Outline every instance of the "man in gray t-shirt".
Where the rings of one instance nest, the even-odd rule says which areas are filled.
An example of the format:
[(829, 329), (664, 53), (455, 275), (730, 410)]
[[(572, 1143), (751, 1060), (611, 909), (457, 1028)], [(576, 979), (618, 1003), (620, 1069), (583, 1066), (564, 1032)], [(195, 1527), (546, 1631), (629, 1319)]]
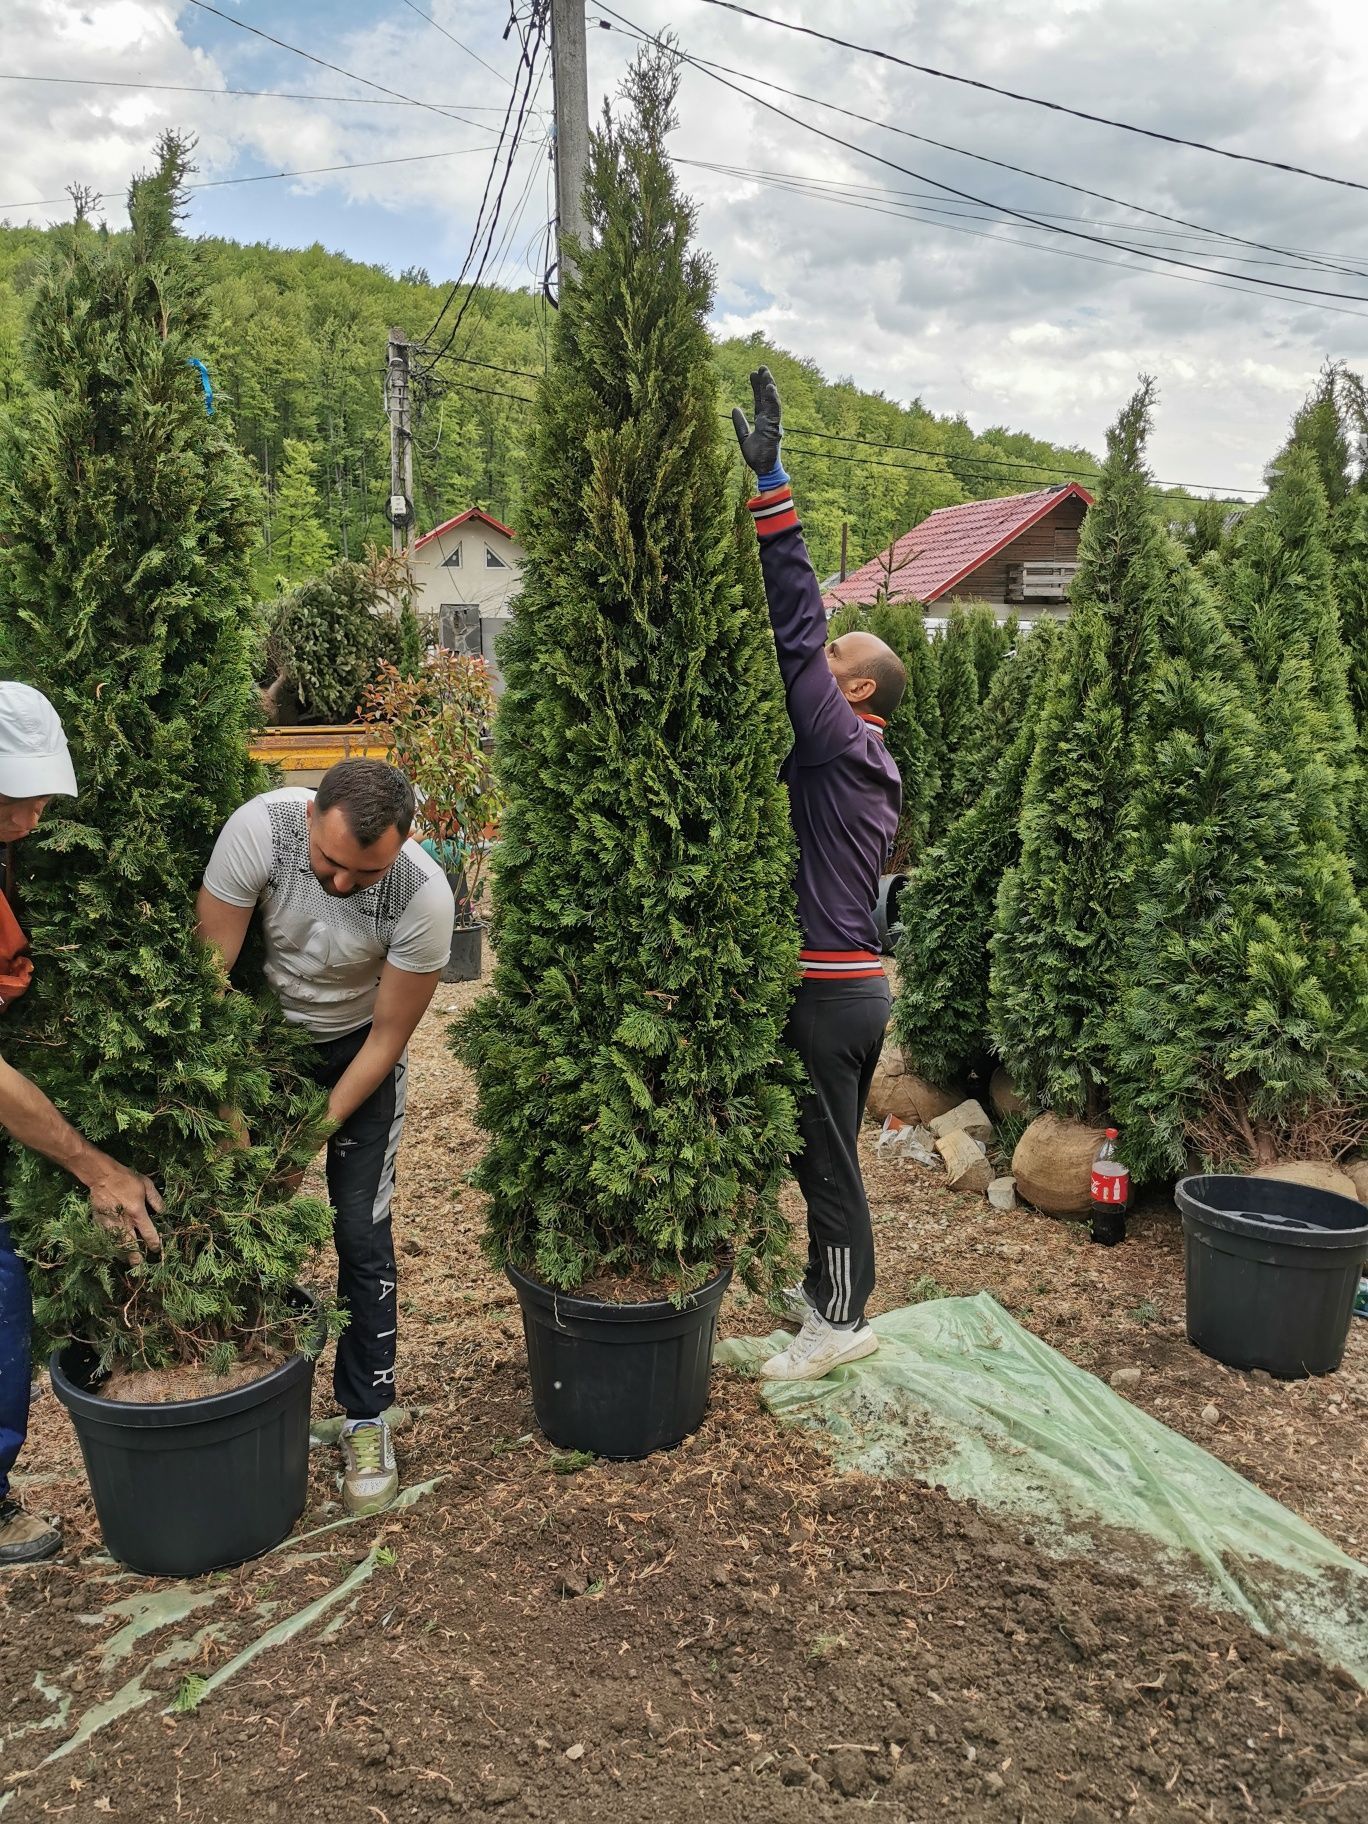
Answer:
[(253, 913), (260, 906), (265, 944), (265, 973), (288, 1021), (304, 1028), (315, 1042), (316, 1080), (329, 1091), (329, 1115), (337, 1125), (327, 1145), (327, 1183), (335, 1215), (339, 1297), (351, 1314), (336, 1351), (334, 1393), (343, 1410), (344, 1504), (353, 1514), (379, 1511), (397, 1494), (398, 1476), (384, 1411), (395, 1402), (397, 1276), (391, 1222), (396, 1157), (404, 1123), (408, 1040), (428, 1006), (449, 956), (454, 918), (453, 892), (439, 865), (408, 837), (414, 812), (413, 792), (399, 771), (378, 761), (342, 761), (325, 773), (316, 794), (296, 787), (267, 792), (244, 804), (225, 824), (210, 859), (197, 904), (198, 935), (219, 950), (228, 969), (236, 962)]

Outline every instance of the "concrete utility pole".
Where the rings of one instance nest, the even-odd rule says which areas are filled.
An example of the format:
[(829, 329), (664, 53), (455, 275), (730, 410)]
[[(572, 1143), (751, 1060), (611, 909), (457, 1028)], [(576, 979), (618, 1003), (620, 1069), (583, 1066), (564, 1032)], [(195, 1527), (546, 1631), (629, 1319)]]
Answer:
[(567, 236), (577, 238), (583, 245), (588, 243), (588, 226), (583, 207), (583, 189), (588, 167), (589, 137), (585, 0), (551, 0), (558, 246), (561, 273), (571, 264), (566, 251)]
[(393, 551), (407, 554), (413, 518), (413, 488), (410, 379), (409, 370), (410, 345), (404, 331), (391, 327), (388, 340), (385, 399), (390, 426), (391, 492), (389, 506)]

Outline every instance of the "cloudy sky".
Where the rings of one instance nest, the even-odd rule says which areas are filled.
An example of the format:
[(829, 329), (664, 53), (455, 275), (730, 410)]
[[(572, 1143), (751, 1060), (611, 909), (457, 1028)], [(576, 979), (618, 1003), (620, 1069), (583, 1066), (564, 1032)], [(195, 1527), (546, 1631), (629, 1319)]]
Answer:
[[(613, 14), (651, 32), (671, 26), (686, 52), (741, 72), (741, 95), (687, 68), (674, 147), (719, 273), (717, 328), (741, 334), (757, 328), (828, 372), (940, 410), (1100, 448), (1103, 428), (1143, 368), (1162, 385), (1153, 467), (1161, 480), (1252, 488), (1318, 366), (1329, 355), (1368, 365), (1368, 10), (1360, 0), (861, 0), (746, 0), (755, 9), (934, 67), (1155, 130), (1351, 181), (1335, 184), (1103, 127), (781, 30), (698, 0), (613, 0)], [(453, 277), (461, 264), (520, 53), (503, 0), (214, 0), (224, 18), (182, 0), (8, 0), (0, 79), (0, 219), (61, 220), (70, 182), (107, 192), (107, 219), (122, 222), (122, 192), (164, 126), (188, 127), (200, 136), (193, 230), (296, 247), (320, 242), (359, 259)], [(528, 284), (539, 271), (548, 210), (549, 73), (511, 178), (500, 236), (503, 282)], [(613, 91), (634, 45), (588, 0), (591, 110)], [(404, 104), (240, 29), (244, 23), (428, 107)], [(224, 181), (333, 165), (370, 167), (261, 183)], [(1166, 267), (1135, 248), (1191, 263)], [(272, 96), (189, 92), (266, 89)]]

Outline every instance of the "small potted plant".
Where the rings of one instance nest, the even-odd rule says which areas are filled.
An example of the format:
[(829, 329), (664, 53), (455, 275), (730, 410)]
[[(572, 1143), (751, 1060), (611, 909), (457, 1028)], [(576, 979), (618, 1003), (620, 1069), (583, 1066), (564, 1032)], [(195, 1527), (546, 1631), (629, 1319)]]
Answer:
[(537, 1420), (553, 1443), (627, 1459), (676, 1442), (702, 1421), (718, 1308), (734, 1268), (761, 1284), (789, 1245), (777, 1195), (795, 1133), (791, 1072), (781, 1035), (797, 971), (788, 809), (777, 777), (787, 730), (757, 564), (736, 537), (706, 322), (713, 295), (710, 264), (689, 245), (694, 214), (678, 193), (664, 146), (678, 80), (668, 52), (649, 51), (633, 67), (621, 121), (607, 115), (593, 142), (585, 200), (594, 243), (578, 249), (562, 290), (552, 360), (536, 406), (523, 593), (503, 646), (497, 763), (507, 800), (494, 869), (495, 980), (453, 1036), (477, 1076), (479, 1115), (490, 1141), (476, 1180), (490, 1195), (486, 1251), (512, 1278), (522, 1306)]
[(481, 976), (483, 924), (480, 909), (485, 869), (501, 815), (502, 797), (483, 744), (496, 710), (491, 678), (485, 661), (438, 649), (407, 677), (397, 666), (384, 661), (362, 700), (361, 719), (377, 728), (390, 745), (389, 759), (413, 784), (416, 802), (416, 832), (424, 847), (443, 865), (453, 888), (455, 925), (447, 981), (476, 980)]
[[(266, 781), (246, 752), (257, 710), (249, 617), (255, 490), (220, 415), (208, 416), (191, 357), (204, 348), (208, 326), (194, 248), (177, 232), (190, 146), (168, 134), (155, 172), (132, 185), (129, 234), (109, 238), (81, 220), (60, 236), (34, 287), (30, 354), (35, 393), (0, 447), (0, 672), (42, 689), (63, 717), (80, 794), (50, 802), (40, 831), (16, 849), (18, 894), (36, 962), (32, 987), (6, 1016), (5, 1051), (85, 1137), (157, 1183), (164, 1197), (160, 1251), (137, 1258), (95, 1219), (77, 1181), (33, 1151), (10, 1148), (4, 1190), (14, 1237), (31, 1265), (37, 1332), (53, 1344), (53, 1384), (77, 1428), (107, 1546), (141, 1572), (188, 1575), (253, 1556), (285, 1537), (305, 1504), (312, 1359), (327, 1332), (317, 1309), (295, 1289), (302, 1268), (331, 1233), (328, 1205), (286, 1188), (322, 1142), (323, 1099), (297, 1064), (295, 1043), (265, 998), (222, 993), (221, 971), (193, 933), (193, 898), (218, 825)], [(241, 1109), (254, 1144), (237, 1145), (223, 1107)]]

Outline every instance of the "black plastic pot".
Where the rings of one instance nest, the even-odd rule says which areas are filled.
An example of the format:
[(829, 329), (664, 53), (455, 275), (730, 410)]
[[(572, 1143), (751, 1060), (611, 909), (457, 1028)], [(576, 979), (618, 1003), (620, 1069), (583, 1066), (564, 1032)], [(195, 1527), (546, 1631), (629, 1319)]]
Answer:
[(1196, 1347), (1230, 1367), (1264, 1370), (1285, 1379), (1333, 1372), (1341, 1365), (1363, 1261), (1368, 1258), (1368, 1210), (1346, 1197), (1284, 1181), (1234, 1175), (1202, 1175), (1180, 1180), (1175, 1195), (1183, 1219), (1186, 1266), (1187, 1336)]
[(886, 955), (893, 950), (903, 931), (898, 909), (901, 895), (908, 883), (909, 877), (905, 872), (881, 876), (874, 917), (881, 948)]
[(507, 1271), (519, 1297), (528, 1352), (534, 1411), (538, 1425), (551, 1444), (612, 1459), (633, 1460), (676, 1444), (698, 1428), (706, 1411), (710, 1370), (720, 1304), (732, 1275), (727, 1265), (679, 1307), (667, 1300), (621, 1305), (559, 1293), (511, 1267)]
[(483, 926), (477, 924), (469, 926), (456, 926), (453, 931), (449, 962), (441, 977), (443, 983), (478, 980), (482, 972), (482, 948)]
[(53, 1390), (71, 1415), (83, 1456), (105, 1545), (113, 1557), (135, 1571), (150, 1575), (188, 1577), (238, 1564), (266, 1552), (287, 1537), (303, 1510), (307, 1496), (309, 1421), (314, 1359), (300, 1352), (260, 1379), (223, 1393), (189, 1401), (143, 1404), (102, 1399), (92, 1391), (95, 1354), (80, 1344), (53, 1352), (50, 1363)]

